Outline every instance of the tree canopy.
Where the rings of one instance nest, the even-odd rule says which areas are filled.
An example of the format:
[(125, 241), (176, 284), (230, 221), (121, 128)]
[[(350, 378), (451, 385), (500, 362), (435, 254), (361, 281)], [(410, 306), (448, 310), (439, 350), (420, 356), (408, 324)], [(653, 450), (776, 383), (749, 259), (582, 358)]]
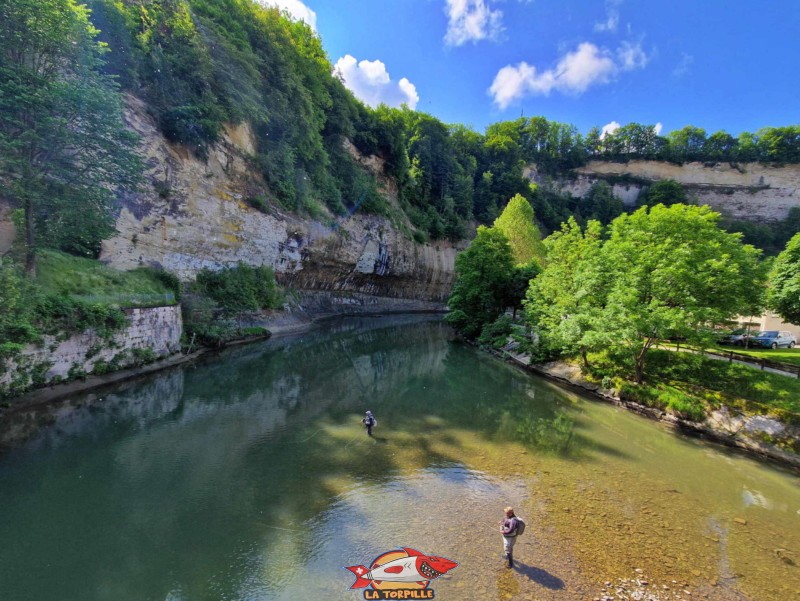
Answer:
[(704, 327), (729, 320), (739, 314), (751, 314), (761, 303), (765, 276), (759, 262), (760, 251), (741, 243), (740, 234), (730, 234), (718, 227), (719, 215), (706, 206), (697, 207), (678, 204), (670, 207), (659, 205), (641, 208), (632, 214), (619, 216), (609, 227), (609, 240), (602, 246), (602, 260), (608, 272), (609, 284), (603, 315), (603, 322), (614, 345), (627, 350), (633, 364), (636, 380), (642, 382), (647, 352), (657, 340), (675, 337), (698, 340)]
[(529, 201), (521, 195), (517, 194), (510, 200), (501, 214), (494, 222), (493, 228), (502, 232), (508, 240), (514, 256), (515, 264), (520, 266), (533, 263), (540, 268), (544, 265), (546, 252), (542, 242), (541, 235), (535, 221), (534, 211)]
[(780, 253), (774, 262), (770, 277), (770, 285), (768, 297), (768, 303), (771, 308), (786, 321), (795, 324), (800, 324), (800, 234), (796, 234), (788, 243), (784, 251)]
[(539, 333), (543, 345), (557, 349), (569, 354), (578, 353), (587, 361), (586, 353), (601, 346), (605, 342), (602, 315), (608, 283), (603, 267), (601, 253), (603, 229), (598, 221), (590, 221), (584, 229), (571, 217), (559, 231), (555, 232), (544, 241), (547, 252), (548, 262), (542, 273), (532, 280), (526, 294), (525, 307), (528, 321)]
[(9, 0), (3, 4), (0, 22), (0, 178), (11, 201), (23, 210), (28, 271), (33, 271), (36, 245), (43, 239), (49, 245), (78, 254), (97, 255), (100, 241), (113, 231), (112, 201), (114, 188), (133, 184), (140, 168), (134, 152), (135, 136), (123, 127), (121, 98), (112, 79), (100, 72), (105, 47), (96, 41), (97, 30), (89, 22), (87, 9), (73, 0)]
[(492, 322), (509, 306), (509, 291), (513, 277), (514, 261), (511, 249), (507, 239), (500, 230), (479, 225), (476, 237), (465, 251), (461, 252), (456, 259), (456, 281), (448, 303), (450, 311), (447, 317), (448, 322), (469, 337), (475, 337), (480, 333), (483, 326)]
[(553, 344), (565, 351), (582, 353), (601, 348), (610, 349), (630, 368), (638, 382), (643, 381), (647, 352), (657, 341), (673, 337), (701, 341), (711, 325), (724, 322), (739, 314), (752, 314), (760, 307), (765, 276), (759, 260), (760, 251), (741, 243), (741, 235), (728, 233), (718, 227), (719, 215), (708, 208), (677, 204), (670, 206), (644, 207), (631, 214), (623, 214), (611, 223), (604, 243), (600, 223), (590, 222), (584, 232), (573, 219), (544, 241), (548, 251), (548, 263), (544, 270), (531, 284), (526, 304), (530, 320)]

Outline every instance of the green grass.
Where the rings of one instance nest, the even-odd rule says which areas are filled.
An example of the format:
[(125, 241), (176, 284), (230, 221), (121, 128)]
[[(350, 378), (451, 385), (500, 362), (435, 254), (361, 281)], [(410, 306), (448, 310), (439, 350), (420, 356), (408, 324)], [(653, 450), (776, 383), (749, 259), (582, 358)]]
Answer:
[(725, 362), (695, 353), (656, 349), (649, 352), (647, 360), (645, 384), (638, 385), (620, 377), (619, 368), (615, 368), (605, 354), (599, 353), (589, 356), (593, 365), (592, 376), (599, 381), (603, 376), (615, 378), (615, 384), (624, 396), (650, 406), (672, 411), (695, 419), (701, 419), (705, 412), (723, 405), (739, 409), (748, 414), (769, 415), (790, 423), (800, 424), (800, 379), (759, 370), (745, 364)]
[(157, 271), (149, 268), (140, 268), (129, 271), (121, 271), (113, 269), (95, 260), (77, 257), (51, 250), (43, 250), (38, 253), (36, 282), (45, 293), (76, 298), (92, 303), (107, 304), (118, 304), (124, 306), (140, 306), (166, 304), (176, 304), (174, 291)]
[(747, 349), (743, 347), (716, 345), (709, 350), (716, 352), (725, 353), (732, 351), (735, 353), (742, 354), (762, 359), (792, 364), (793, 365), (800, 365), (800, 347), (792, 349), (785, 348), (775, 349), (771, 349), (759, 348), (755, 349), (751, 348)]

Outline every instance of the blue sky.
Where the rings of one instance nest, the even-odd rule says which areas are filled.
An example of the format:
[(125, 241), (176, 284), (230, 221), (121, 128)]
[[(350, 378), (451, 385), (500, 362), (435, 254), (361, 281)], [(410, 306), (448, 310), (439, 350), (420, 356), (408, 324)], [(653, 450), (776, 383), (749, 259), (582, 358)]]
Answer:
[(712, 132), (723, 129), (735, 135), (767, 126), (800, 124), (800, 0), (353, 0), (259, 0), (280, 5), (312, 25), (321, 36), (324, 47), (350, 89), (369, 105), (382, 101), (397, 107), (403, 101), (448, 123), (465, 123), (480, 131), (493, 122), (536, 115), (576, 125), (583, 134), (593, 125), (636, 122), (663, 126), (663, 133), (691, 124)]

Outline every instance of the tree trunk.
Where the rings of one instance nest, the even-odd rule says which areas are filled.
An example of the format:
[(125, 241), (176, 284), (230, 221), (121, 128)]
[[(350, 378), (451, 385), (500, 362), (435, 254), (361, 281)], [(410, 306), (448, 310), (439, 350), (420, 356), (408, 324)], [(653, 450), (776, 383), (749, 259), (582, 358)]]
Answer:
[(590, 367), (589, 363), (587, 354), (585, 350), (581, 350), (581, 355), (584, 367), (587, 371)]

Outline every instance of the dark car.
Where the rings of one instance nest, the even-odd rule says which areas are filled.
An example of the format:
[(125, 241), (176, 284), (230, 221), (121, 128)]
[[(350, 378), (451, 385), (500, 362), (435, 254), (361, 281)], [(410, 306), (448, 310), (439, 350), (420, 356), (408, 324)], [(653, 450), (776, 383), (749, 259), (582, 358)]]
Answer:
[(747, 340), (752, 338), (752, 334), (748, 334), (747, 330), (742, 329), (740, 330), (735, 330), (720, 337), (719, 344), (723, 345), (744, 346)]
[(796, 337), (789, 332), (783, 331), (762, 331), (750, 339), (750, 345), (776, 349), (780, 347), (785, 347), (792, 348), (797, 344)]

